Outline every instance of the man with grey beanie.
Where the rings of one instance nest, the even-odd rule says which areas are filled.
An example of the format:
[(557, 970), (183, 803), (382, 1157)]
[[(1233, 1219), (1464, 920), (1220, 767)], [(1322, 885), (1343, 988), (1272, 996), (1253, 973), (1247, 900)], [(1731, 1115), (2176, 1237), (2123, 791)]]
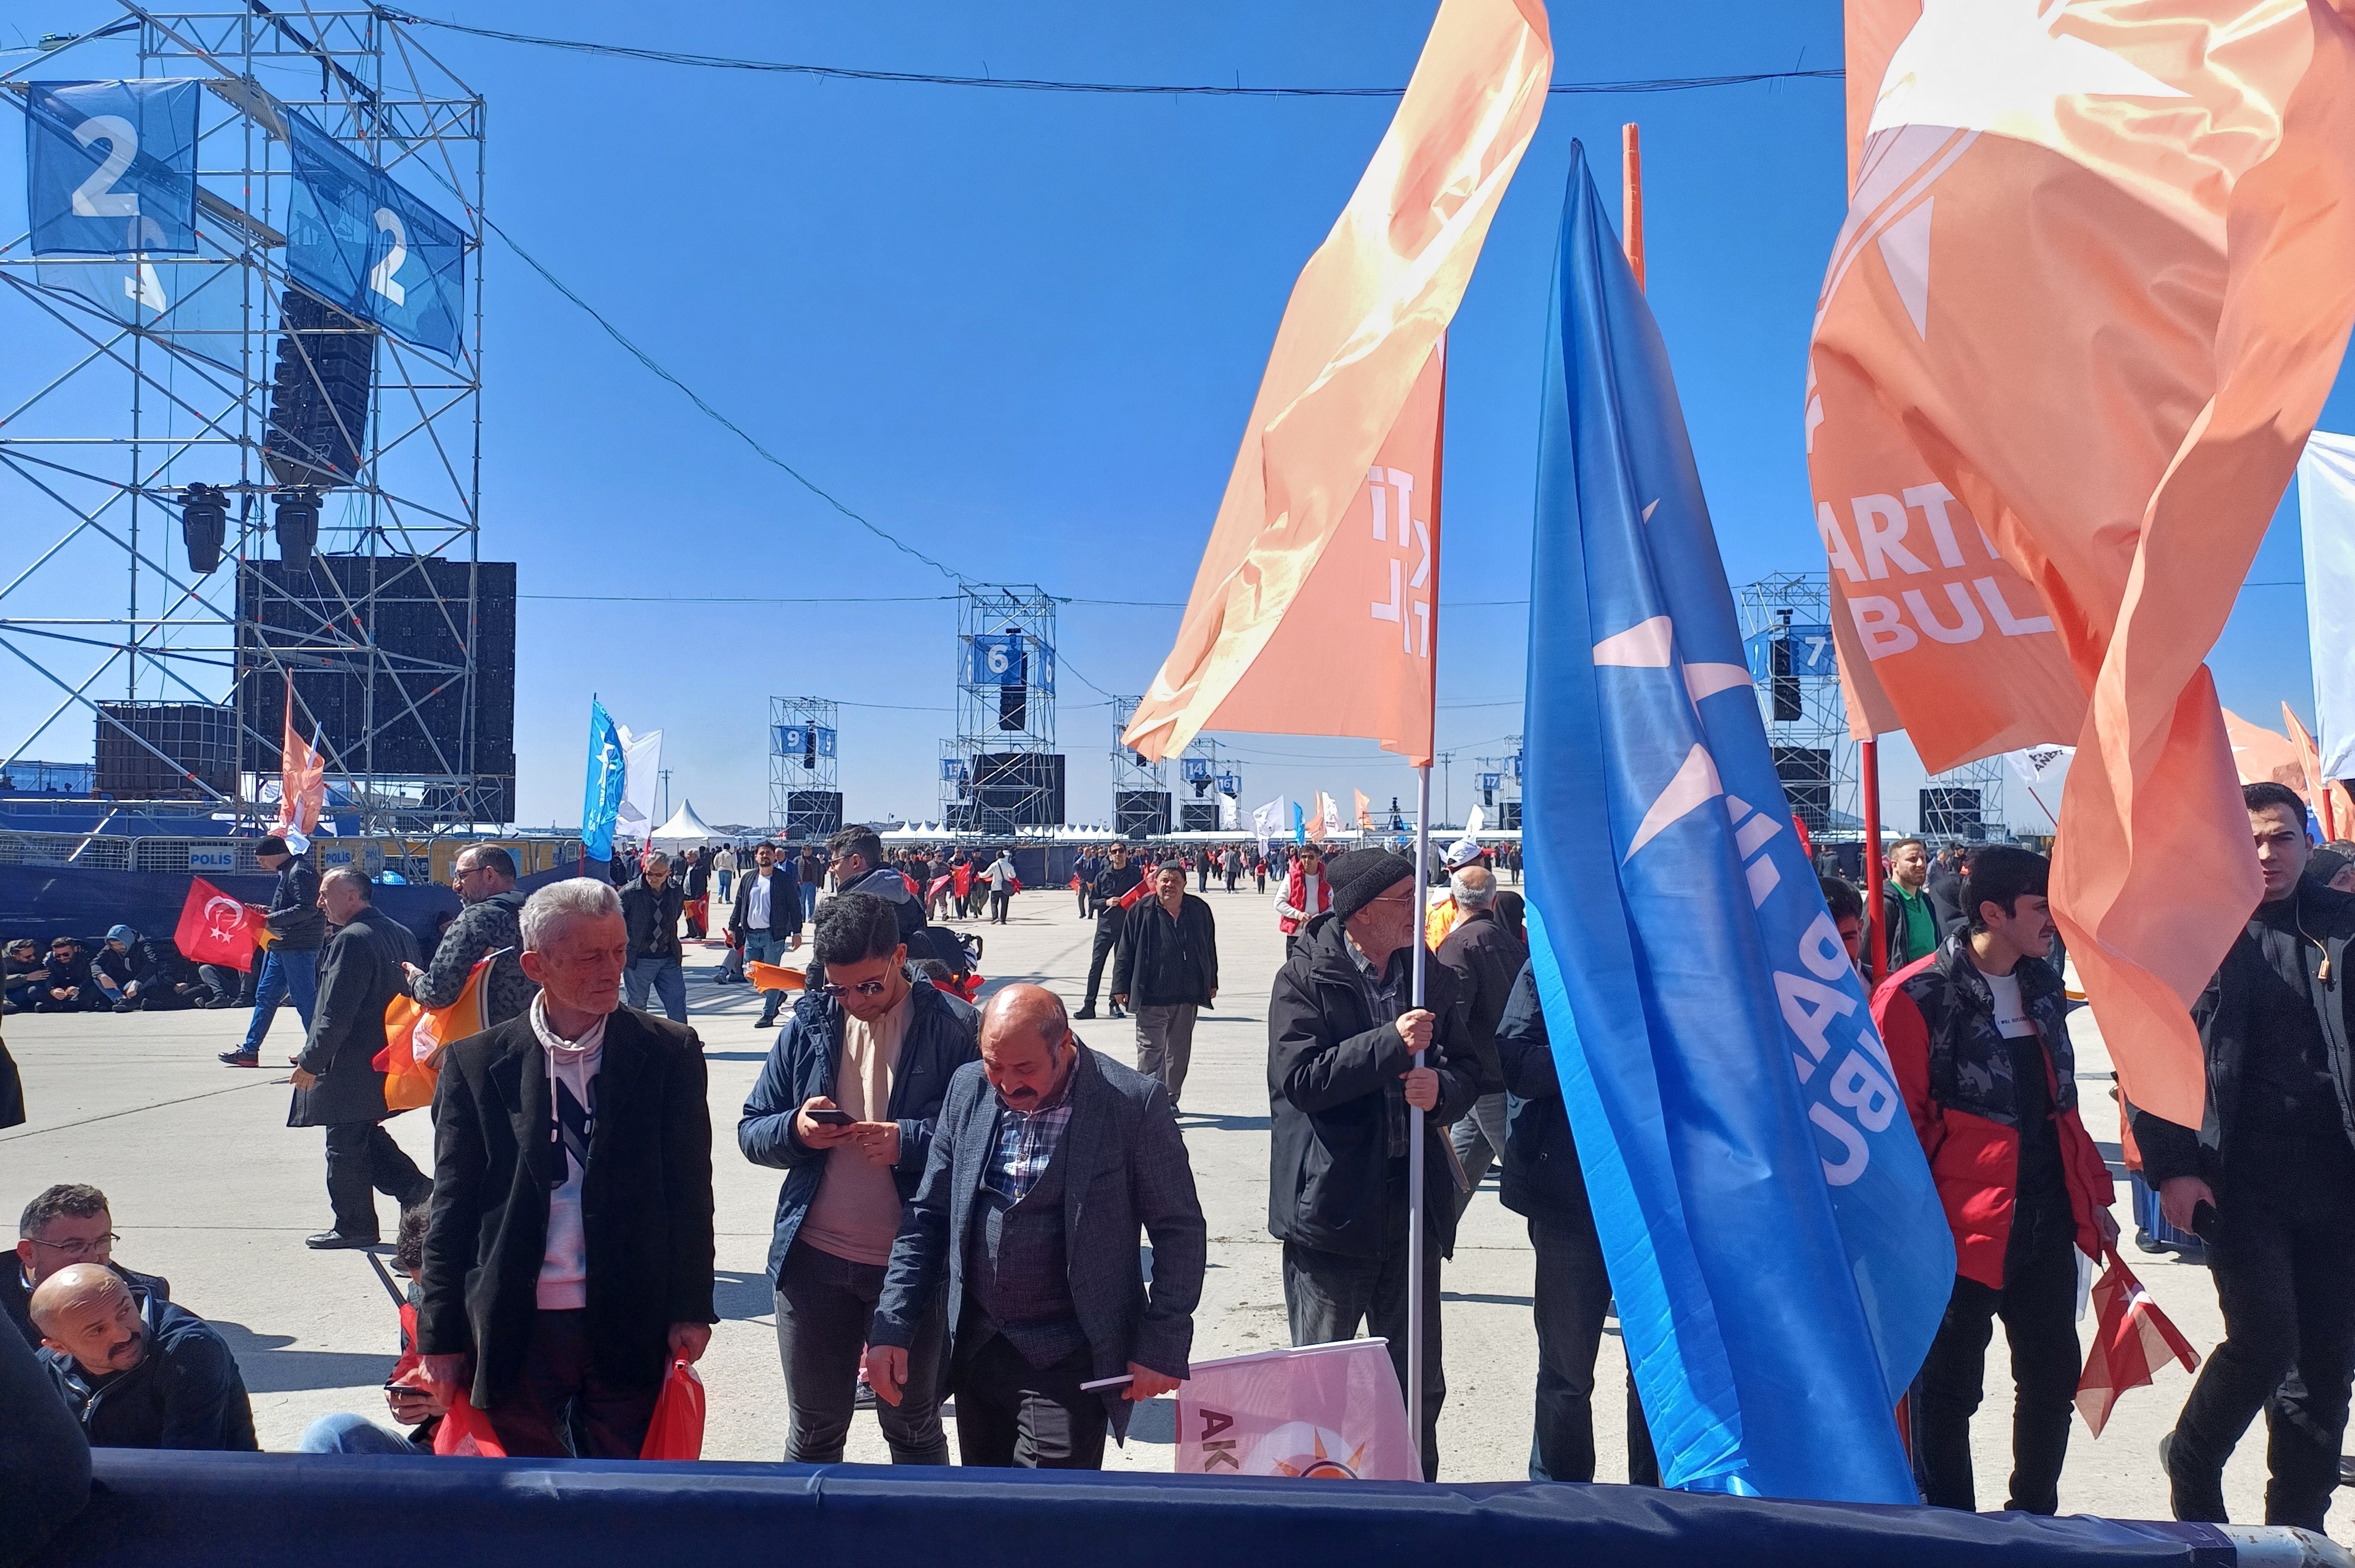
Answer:
[[(1284, 1244), (1283, 1275), (1293, 1343), (1305, 1346), (1354, 1338), (1360, 1323), (1385, 1339), (1402, 1389), (1406, 1388), (1410, 1288), (1421, 1293), (1423, 1348), (1419, 1438), (1426, 1479), (1437, 1475), (1436, 1422), (1444, 1400), (1438, 1260), (1453, 1249), (1458, 1183), (1444, 1128), (1469, 1110), (1482, 1085), (1466, 1041), (1456, 978), (1436, 961), (1426, 965), (1424, 1005), (1412, 1005), (1412, 965), (1423, 924), (1409, 859), (1386, 850), (1360, 848), (1327, 862), (1333, 905), (1306, 924), (1273, 985), (1269, 1013), (1272, 1143), (1269, 1230)], [(1425, 1265), (1421, 1282), (1408, 1279), (1411, 1107), (1423, 1110)]]

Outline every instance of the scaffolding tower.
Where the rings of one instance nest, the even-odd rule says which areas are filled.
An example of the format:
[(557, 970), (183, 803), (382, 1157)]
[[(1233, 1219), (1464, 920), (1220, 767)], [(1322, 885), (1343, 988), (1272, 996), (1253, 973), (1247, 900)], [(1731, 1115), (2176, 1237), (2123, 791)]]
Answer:
[(1505, 737), (1507, 749), (1503, 753), (1482, 755), (1476, 759), (1479, 770), (1476, 781), (1487, 827), (1496, 830), (1517, 830), (1521, 824), (1522, 737), (1517, 734)]
[(1830, 626), (1831, 601), (1826, 574), (1781, 572), (1768, 575), (1741, 588), (1738, 597), (1745, 652), (1778, 775), (1794, 813), (1814, 838), (1859, 832), (1858, 753), (1849, 731)]
[(1965, 763), (1927, 778), (1920, 794), (1917, 832), (1934, 848), (1949, 843), (2008, 842), (2009, 838), (2003, 794), (2007, 768), (2001, 755)]
[(1146, 762), (1143, 755), (1125, 745), (1124, 738), (1130, 721), (1142, 700), (1142, 697), (1115, 697), (1110, 702), (1113, 727), (1111, 752), (1114, 811), (1113, 818), (1115, 833), (1124, 837), (1151, 837), (1165, 836), (1172, 828), (1172, 796), (1167, 783), (1167, 761)]
[(769, 700), (769, 827), (771, 834), (791, 839), (825, 838), (843, 827), (843, 799), (838, 780), (838, 702), (813, 697), (772, 697)]
[[(0, 248), (0, 645), (23, 669), (0, 693), (0, 767), (95, 736), (100, 769), (253, 821), (266, 814), (261, 780), (277, 771), (291, 683), (293, 728), (322, 732), (330, 788), (357, 809), (364, 830), (408, 830), (513, 818), (513, 566), (478, 560), (485, 101), (390, 13), (372, 6), (148, 8), (125, 2), (121, 20), (45, 48), (0, 74), (0, 98), (41, 127), (39, 83), (199, 82), (193, 251), (35, 255), (29, 229)], [(456, 352), (444, 356), (379, 329), (296, 284), (288, 243), (322, 215), (298, 202), (292, 138), (307, 128), (451, 225), (466, 275)], [(398, 260), (386, 249), (368, 283), (389, 297)], [(165, 242), (144, 217), (139, 245)], [(79, 710), (92, 729), (59, 725)]]
[(1035, 585), (962, 585), (958, 598), (957, 734), (943, 749), (943, 827), (955, 835), (1001, 837), (1058, 827), (1065, 821), (1065, 758), (1056, 751), (1055, 700), (1056, 602)]
[[(1180, 781), (1187, 791), (1180, 803), (1178, 827), (1186, 831), (1241, 831), (1240, 818), (1241, 786), (1240, 766), (1230, 758), (1221, 758), (1220, 744), (1210, 737), (1198, 736), (1179, 757)], [(1221, 799), (1234, 799), (1236, 822), (1232, 828), (1221, 827)]]

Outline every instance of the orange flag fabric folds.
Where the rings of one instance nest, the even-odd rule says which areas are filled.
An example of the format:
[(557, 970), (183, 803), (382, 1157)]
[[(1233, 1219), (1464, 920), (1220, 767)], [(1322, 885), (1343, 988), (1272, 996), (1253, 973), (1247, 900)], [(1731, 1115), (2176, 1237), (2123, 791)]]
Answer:
[(276, 832), (299, 855), (318, 826), (325, 797), (324, 758), (312, 743), (303, 739), (295, 727), (293, 683), (288, 681), (282, 745), (282, 795)]
[(2039, 741), (2077, 743), (2061, 815), (2051, 902), (2132, 1100), (2173, 1121), (2200, 1125), (2205, 1081), (2187, 1009), (2257, 901), (2260, 884), (2205, 653), (2212, 646), (2338, 368), (2355, 299), (2355, 37), (2339, 5), (2321, 0), (2153, 0), (2135, 5), (1849, 0), (1852, 204), (1819, 295), (1805, 410), (1815, 510), (1838, 603), (1833, 616), (1853, 723), (1870, 731), (1903, 726), (1931, 771)]
[(1419, 765), (1430, 762), (1438, 549), (1439, 436), (1444, 371), (1444, 333), (1460, 301), (1501, 197), (1540, 121), (1552, 63), (1546, 14), (1539, 0), (1444, 0), (1394, 119), (1339, 219), (1301, 272), (1288, 302), (1175, 645), (1122, 741), (1150, 761), (1180, 752), (1202, 728), (1371, 737)]

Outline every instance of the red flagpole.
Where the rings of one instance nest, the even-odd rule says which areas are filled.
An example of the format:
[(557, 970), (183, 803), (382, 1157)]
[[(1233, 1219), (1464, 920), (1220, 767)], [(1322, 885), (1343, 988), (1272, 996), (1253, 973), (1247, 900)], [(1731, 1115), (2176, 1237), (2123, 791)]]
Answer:
[(1876, 986), (1885, 976), (1886, 933), (1879, 931), (1883, 878), (1881, 849), (1881, 795), (1876, 739), (1869, 738), (1859, 741), (1860, 788), (1864, 827), (1863, 861), (1866, 955), (1870, 976)]
[(1639, 289), (1646, 288), (1644, 230), (1641, 159), (1639, 128), (1636, 123), (1623, 123), (1623, 210), (1622, 231), (1624, 248)]

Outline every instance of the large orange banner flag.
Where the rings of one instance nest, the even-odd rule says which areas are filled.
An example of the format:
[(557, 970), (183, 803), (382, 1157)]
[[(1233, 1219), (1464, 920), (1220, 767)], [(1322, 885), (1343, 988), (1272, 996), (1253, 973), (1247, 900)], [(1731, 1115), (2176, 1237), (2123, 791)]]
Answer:
[(1152, 761), (1181, 751), (1202, 728), (1371, 737), (1420, 765), (1431, 761), (1444, 331), (1460, 302), (1500, 199), (1540, 121), (1552, 63), (1546, 16), (1540, 0), (1444, 0), (1396, 115), (1338, 220), (1300, 274), (1288, 303), (1175, 644), (1122, 741)]
[(2187, 1009), (2259, 898), (2260, 884), (2207, 656), (2337, 371), (2355, 302), (2355, 36), (2328, 0), (1849, 0), (1851, 204), (1818, 300), (1805, 413), (1814, 503), (1839, 605), (1833, 618), (1856, 725), (1907, 729), (1930, 770), (2036, 741), (2077, 743), (2061, 815), (2052, 903), (2131, 1099), (2172, 1121), (2200, 1125), (2205, 1082)]
[(306, 843), (320, 821), (325, 801), (325, 763), (317, 748), (301, 736), (295, 725), (293, 694), (289, 681), (282, 741), (282, 793), (277, 830), (293, 847), (294, 838), (301, 837)]

